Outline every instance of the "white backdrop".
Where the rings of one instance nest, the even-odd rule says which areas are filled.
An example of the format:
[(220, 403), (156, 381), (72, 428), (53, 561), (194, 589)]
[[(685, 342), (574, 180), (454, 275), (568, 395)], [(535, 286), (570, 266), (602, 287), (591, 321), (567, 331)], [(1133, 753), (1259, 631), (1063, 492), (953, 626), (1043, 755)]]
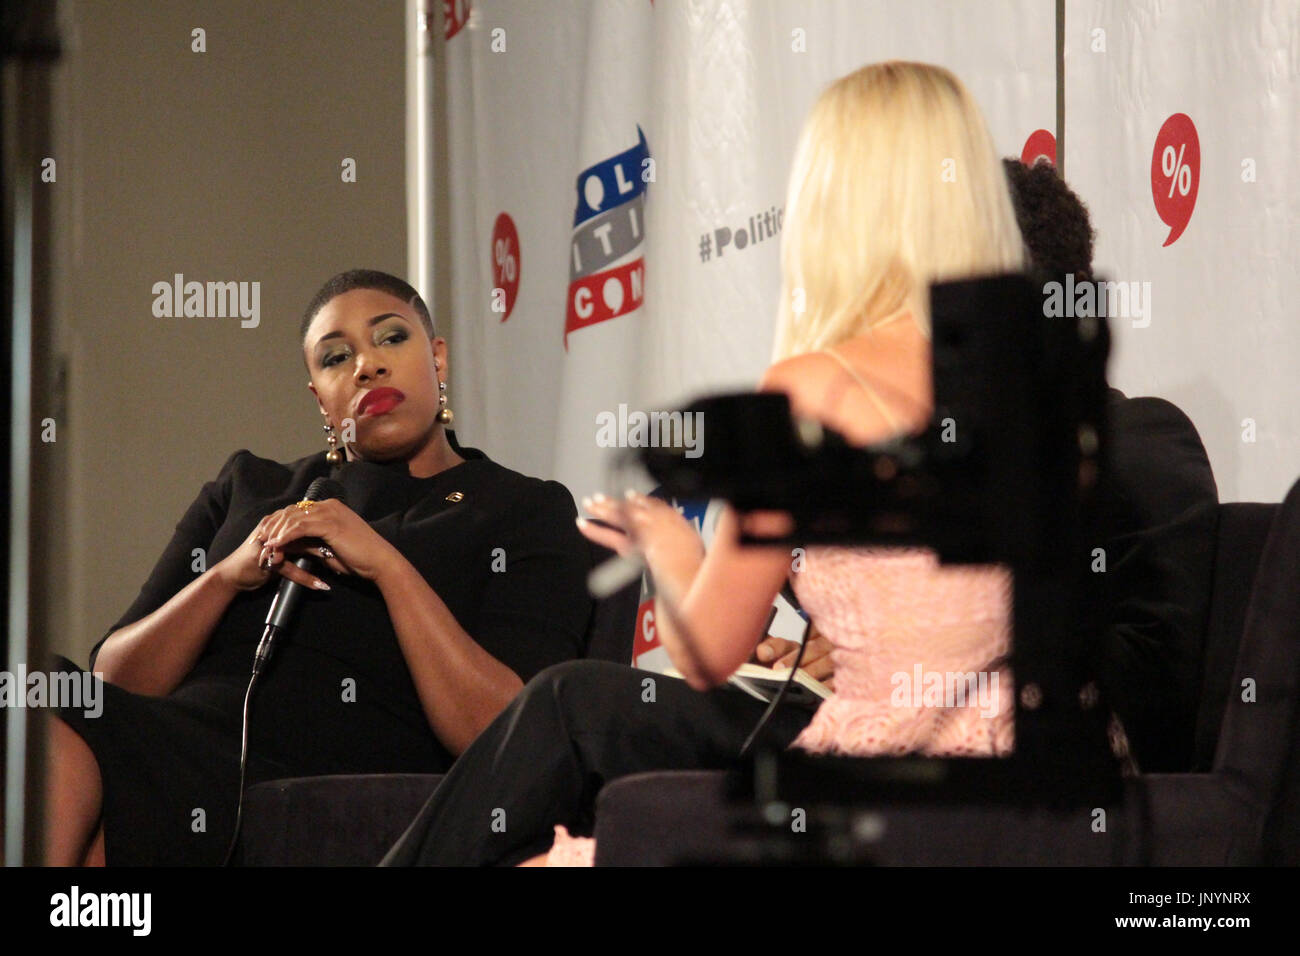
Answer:
[[(678, 407), (702, 392), (753, 387), (769, 361), (779, 286), (779, 218), (795, 141), (807, 109), (826, 83), (869, 62), (897, 58), (930, 61), (953, 68), (980, 101), (1001, 154), (1014, 156), (1056, 132), (1055, 5), (1041, 0), (901, 0), (800, 3), (771, 0), (570, 0), (542, 3), (446, 0), (451, 213), (453, 329), (452, 403), (460, 437), (520, 471), (560, 479), (578, 496), (611, 488), (613, 450), (597, 441), (599, 416)], [(1099, 268), (1114, 279), (1151, 283), (1150, 321), (1113, 320), (1117, 343), (1111, 380), (1130, 394), (1159, 394), (1184, 407), (1203, 433), (1224, 499), (1278, 500), (1300, 471), (1300, 409), (1290, 385), (1300, 363), (1300, 331), (1295, 324), (1297, 189), (1288, 187), (1296, 149), (1296, 1), (1068, 0), (1065, 18), (1065, 173), (1092, 210)], [(1193, 165), (1186, 127), (1172, 126), (1156, 148), (1163, 123), (1184, 112), (1198, 131), (1202, 164)], [(1168, 224), (1181, 208), (1186, 229), (1167, 246)], [(1254, 182), (1243, 182), (1245, 158), (1253, 159)]]
[[(1293, 0), (1181, 0), (1171, 3), (1125, 0), (1069, 0), (1066, 6), (1065, 177), (1090, 206), (1098, 238), (1094, 262), (1112, 278), (1151, 283), (1150, 323), (1112, 322), (1116, 345), (1110, 368), (1112, 383), (1130, 394), (1157, 394), (1178, 404), (1194, 421), (1209, 452), (1222, 500), (1280, 500), (1300, 472), (1300, 311), (1300, 191), (1296, 159), (1300, 152), (1300, 4)], [(1170, 115), (1184, 113), (1195, 127), (1201, 163), (1193, 168), (1186, 153), (1178, 184), (1160, 168), (1153, 184), (1152, 161), (1159, 133)], [(1171, 229), (1162, 219), (1154, 197), (1168, 199), (1181, 197), (1183, 185), (1194, 200), (1184, 232), (1166, 246)], [(1160, 143), (1160, 152), (1191, 145), (1184, 130)]]
[[(832, 2), (609, 0), (535, 3), (455, 0), (447, 47), (452, 259), (454, 369), (448, 398), (457, 415), (458, 435), (521, 471), (559, 478), (579, 497), (604, 487), (612, 451), (596, 444), (599, 413), (674, 408), (702, 391), (753, 388), (770, 359), (779, 281), (778, 237), (770, 214), (781, 209), (796, 136), (815, 95), (830, 81), (867, 63), (888, 58), (922, 59), (947, 65), (962, 77), (985, 108), (996, 143), (1005, 154), (1017, 156), (1034, 129), (1055, 127), (1054, 18), (1051, 4), (1030, 0), (991, 5), (909, 0), (882, 3)], [(620, 315), (573, 330), (564, 335), (571, 297), (595, 319), (621, 296)], [(509, 266), (513, 258), (518, 289), (507, 318), (493, 308), (493, 288), (511, 289)], [(638, 263), (644, 268), (641, 307), (631, 308), (637, 290), (618, 271)], [(517, 242), (494, 243), (494, 228), (504, 212), (517, 230)], [(642, 184), (643, 155), (636, 151), (643, 131), (655, 180)], [(585, 220), (574, 228), (582, 175)], [(751, 239), (751, 216), (770, 216)], [(591, 304), (582, 280), (597, 273)], [(709, 259), (702, 261), (701, 239), (709, 236)]]

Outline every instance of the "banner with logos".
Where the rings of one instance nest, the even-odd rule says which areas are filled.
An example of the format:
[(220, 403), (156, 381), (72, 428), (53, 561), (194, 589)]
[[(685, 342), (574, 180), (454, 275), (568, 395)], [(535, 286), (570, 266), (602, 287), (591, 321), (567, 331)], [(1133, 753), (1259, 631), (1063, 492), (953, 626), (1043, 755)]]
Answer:
[[(559, 3), (447, 0), (448, 166), (452, 246), (450, 327), (453, 347), (449, 396), (460, 438), (519, 471), (562, 480), (578, 498), (596, 491), (617, 492), (634, 479), (616, 465), (652, 432), (634, 423), (708, 392), (753, 389), (770, 360), (775, 326), (784, 195), (796, 138), (814, 98), (829, 82), (866, 64), (887, 59), (923, 60), (951, 67), (981, 103), (998, 149), (1008, 156), (1055, 155), (1055, 20), (1052, 5), (1029, 0), (991, 4), (955, 4), (940, 0), (800, 4), (757, 0), (688, 3), (671, 0), (575, 0)], [(658, 668), (652, 622), (645, 604), (638, 661)], [(773, 627), (797, 635), (801, 622), (783, 607)], [(681, 503), (709, 537), (705, 504)]]

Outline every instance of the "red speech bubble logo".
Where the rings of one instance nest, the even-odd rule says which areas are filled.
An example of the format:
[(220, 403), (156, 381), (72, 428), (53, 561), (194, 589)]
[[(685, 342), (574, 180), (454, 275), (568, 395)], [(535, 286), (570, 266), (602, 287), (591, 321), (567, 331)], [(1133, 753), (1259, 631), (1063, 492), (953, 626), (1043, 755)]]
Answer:
[(472, 0), (443, 0), (445, 20), (445, 30), (444, 39), (449, 40), (461, 31), (470, 18)]
[(496, 219), (493, 230), (491, 244), (491, 269), (494, 286), (493, 296), (499, 288), (504, 296), (504, 311), (501, 317), (502, 323), (510, 316), (517, 298), (520, 273), (520, 255), (518, 235), (512, 218), (503, 211)]
[(1162, 246), (1168, 246), (1177, 240), (1187, 227), (1194, 209), (1199, 187), (1200, 159), (1199, 138), (1193, 121), (1185, 113), (1175, 113), (1164, 122), (1156, 137), (1151, 166), (1151, 180), (1153, 200), (1159, 217), (1171, 230)]
[(1029, 136), (1024, 145), (1021, 156), (1021, 163), (1027, 166), (1032, 166), (1040, 159), (1044, 159), (1052, 165), (1056, 166), (1056, 156), (1057, 144), (1053, 133), (1045, 129), (1038, 129)]

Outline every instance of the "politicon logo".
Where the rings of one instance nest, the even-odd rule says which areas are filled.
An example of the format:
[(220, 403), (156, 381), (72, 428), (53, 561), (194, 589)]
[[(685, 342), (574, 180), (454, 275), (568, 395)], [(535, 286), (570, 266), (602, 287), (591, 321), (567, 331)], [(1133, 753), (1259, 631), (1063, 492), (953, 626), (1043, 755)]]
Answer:
[(643, 131), (637, 126), (637, 144), (581, 171), (576, 181), (577, 198), (571, 244), (570, 273), (564, 341), (567, 350), (569, 333), (634, 312), (644, 301), (644, 210), (647, 183), (654, 181), (654, 167)]

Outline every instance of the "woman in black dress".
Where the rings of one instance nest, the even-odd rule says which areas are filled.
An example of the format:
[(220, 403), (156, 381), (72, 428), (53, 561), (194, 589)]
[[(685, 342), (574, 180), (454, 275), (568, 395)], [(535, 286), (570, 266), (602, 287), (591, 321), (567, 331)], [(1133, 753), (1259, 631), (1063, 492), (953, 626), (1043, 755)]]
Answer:
[[(590, 606), (584, 584), (590, 554), (576, 527), (573, 500), (562, 484), (521, 476), (456, 443), (446, 402), (447, 351), (418, 295), (405, 282), (383, 273), (356, 271), (335, 276), (317, 293), (302, 322), (304, 356), (332, 449), (284, 465), (238, 450), (192, 504), (136, 601), (91, 653), (91, 669), (102, 673), (102, 715), (63, 709), (52, 725), (46, 860), (56, 864), (220, 864), (234, 830), (243, 699), (267, 611), (282, 577), (311, 586), (258, 684), (251, 706), (248, 781), (331, 773), (442, 772), (535, 673), (580, 653)], [(326, 475), (343, 484), (346, 498), (297, 507), (313, 479)], [(291, 563), (302, 553), (315, 555), (329, 568), (314, 576)]]

